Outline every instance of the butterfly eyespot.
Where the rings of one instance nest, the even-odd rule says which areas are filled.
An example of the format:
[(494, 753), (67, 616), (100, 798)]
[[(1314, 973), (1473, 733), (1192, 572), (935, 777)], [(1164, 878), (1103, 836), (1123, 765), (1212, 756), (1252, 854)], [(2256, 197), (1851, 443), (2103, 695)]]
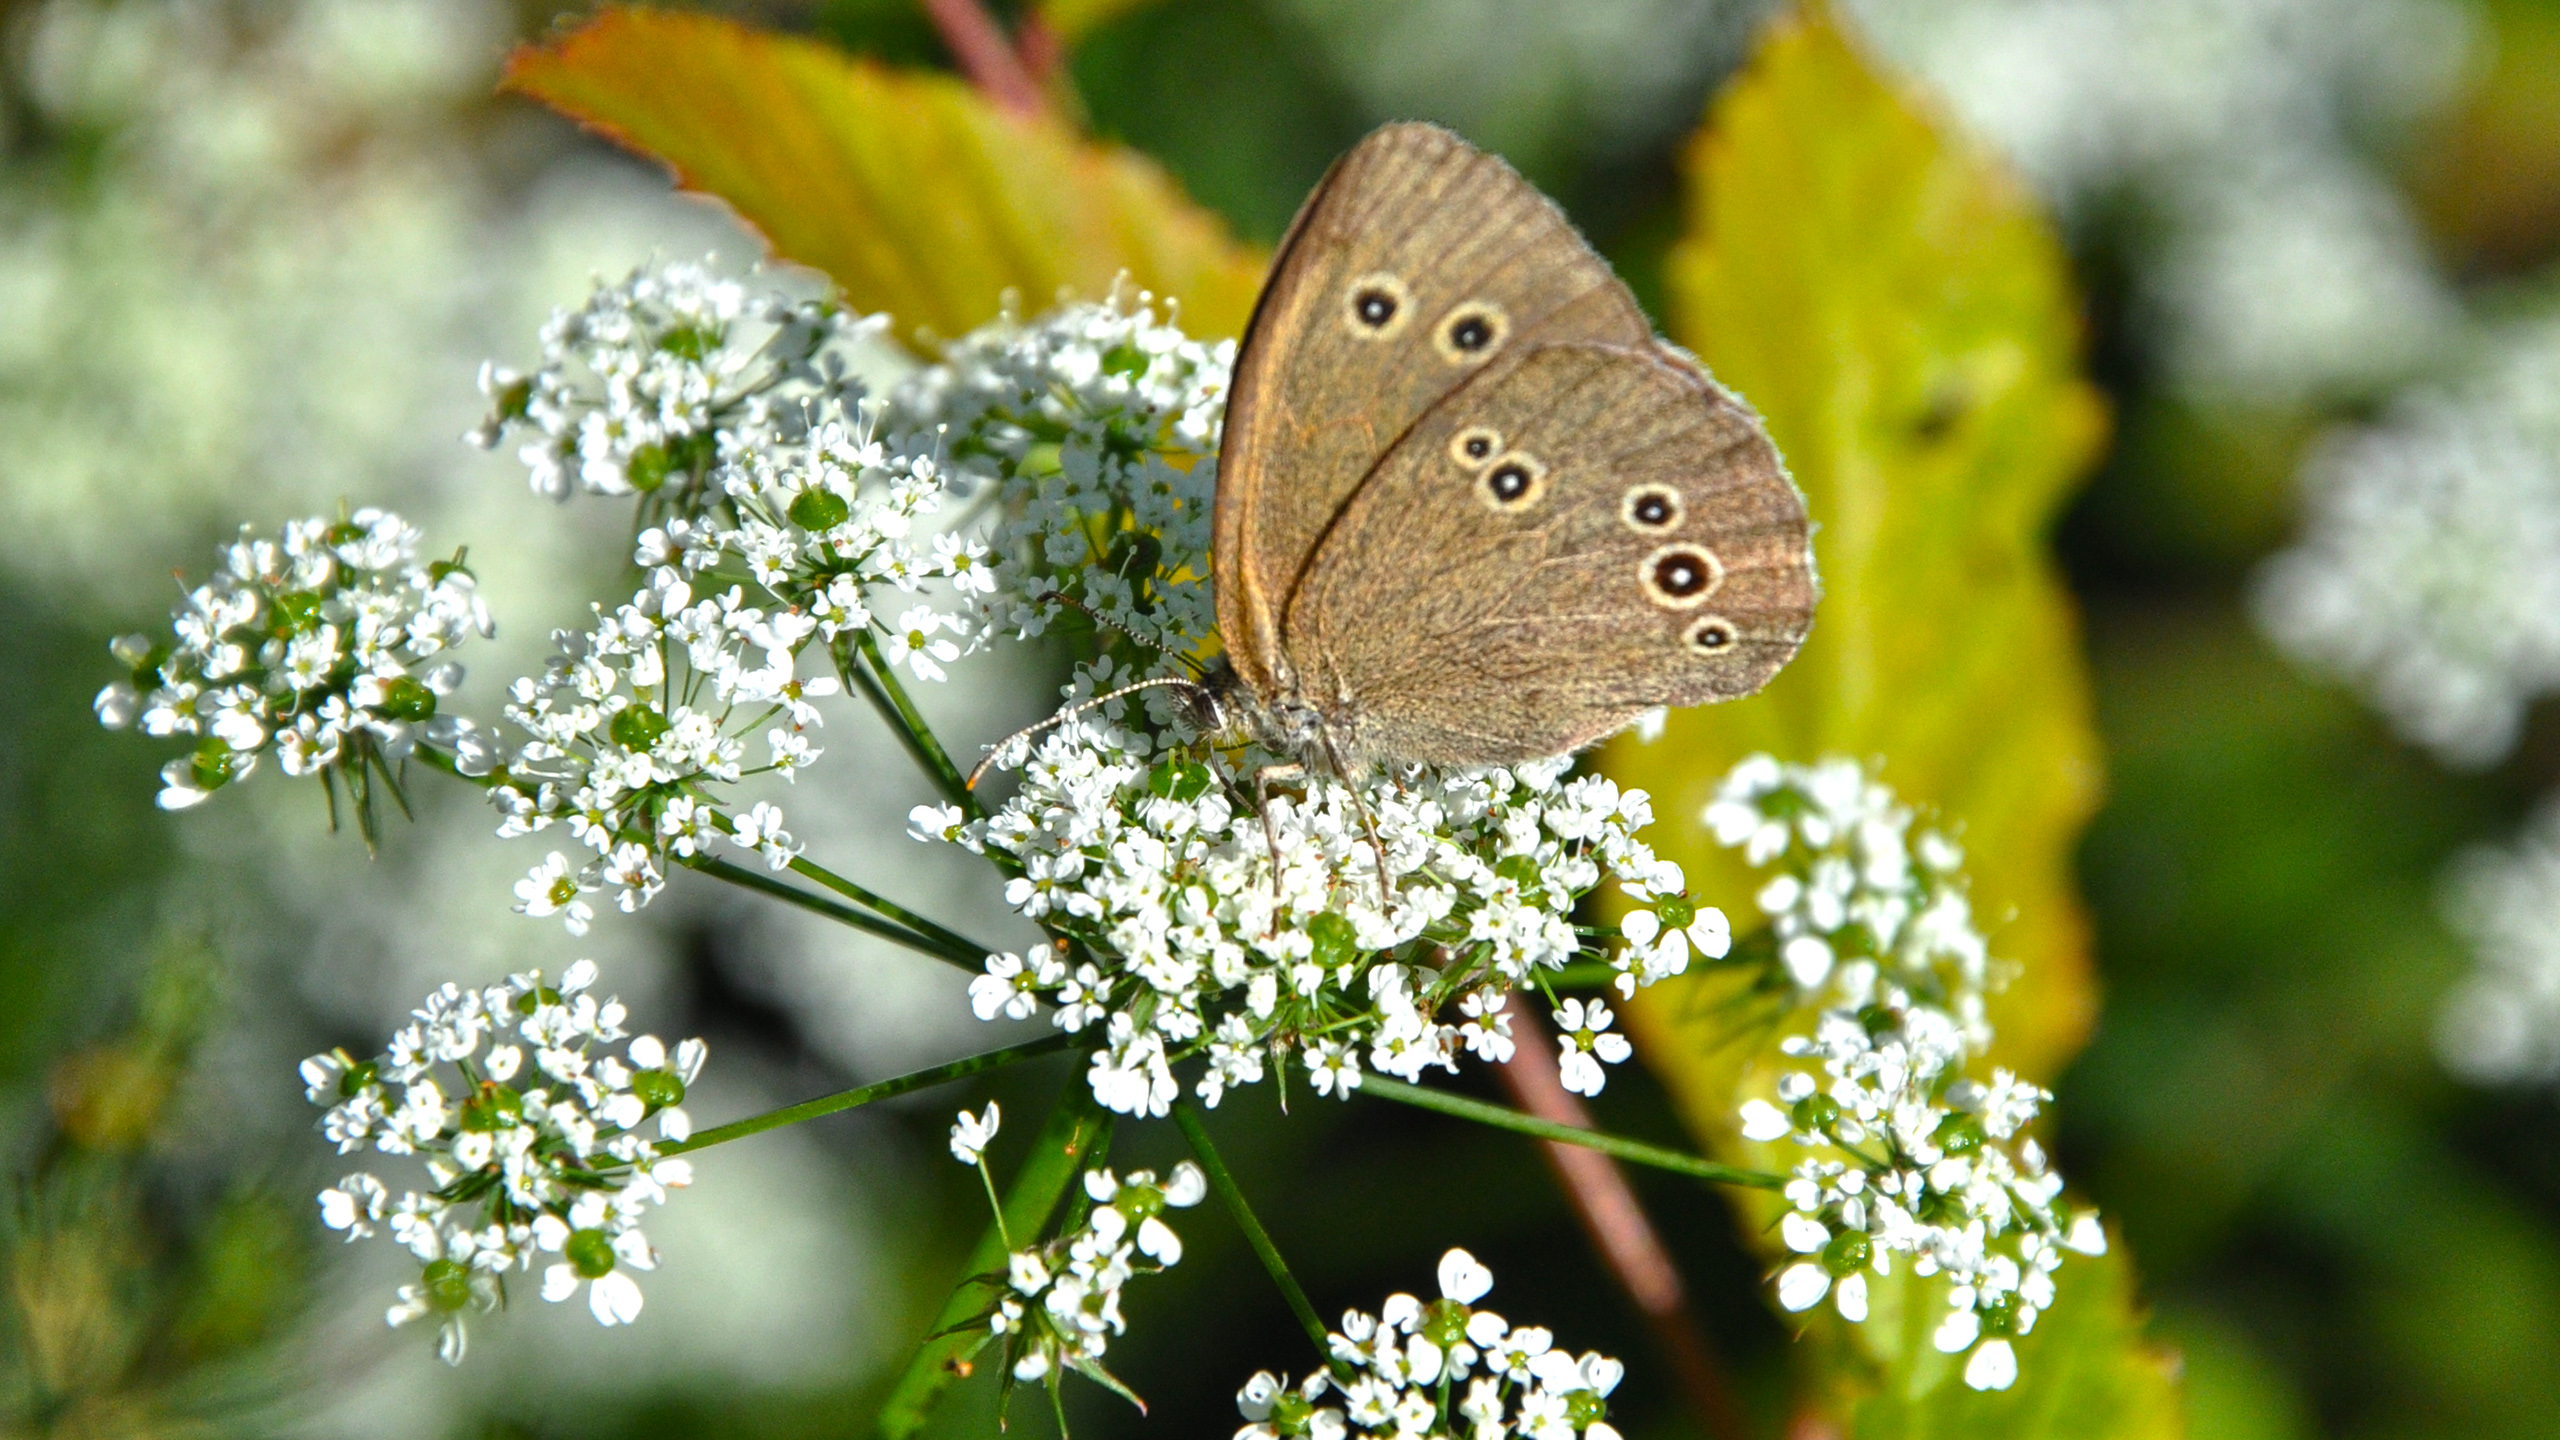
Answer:
[(1460, 466), (1470, 470), (1478, 468), (1501, 450), (1501, 437), (1497, 431), (1485, 426), (1471, 426), (1462, 429), (1453, 436), (1449, 448), (1450, 458)]
[(1500, 348), (1508, 329), (1507, 315), (1500, 306), (1484, 301), (1466, 301), (1453, 308), (1443, 318), (1434, 335), (1434, 344), (1444, 359), (1453, 364), (1479, 363)]
[(1409, 318), (1411, 307), (1409, 292), (1402, 280), (1388, 272), (1375, 272), (1355, 278), (1345, 292), (1345, 324), (1354, 335), (1366, 339), (1385, 339), (1401, 331)]
[(1666, 486), (1637, 486), (1628, 491), (1622, 502), (1621, 514), (1623, 522), (1640, 533), (1663, 532), (1677, 529), (1684, 516), (1684, 506), (1677, 492)]
[(1712, 552), (1694, 543), (1663, 546), (1644, 559), (1639, 570), (1639, 582), (1649, 601), (1668, 609), (1689, 609), (1703, 603), (1721, 584), (1724, 566)]
[(1694, 651), (1703, 655), (1717, 655), (1730, 649), (1739, 641), (1738, 631), (1730, 621), (1720, 615), (1708, 615), (1693, 623), (1685, 633), (1685, 643)]
[(1491, 509), (1504, 512), (1522, 511), (1535, 505), (1543, 496), (1547, 471), (1545, 463), (1523, 452), (1513, 451), (1498, 455), (1485, 468), (1478, 485), (1478, 494)]

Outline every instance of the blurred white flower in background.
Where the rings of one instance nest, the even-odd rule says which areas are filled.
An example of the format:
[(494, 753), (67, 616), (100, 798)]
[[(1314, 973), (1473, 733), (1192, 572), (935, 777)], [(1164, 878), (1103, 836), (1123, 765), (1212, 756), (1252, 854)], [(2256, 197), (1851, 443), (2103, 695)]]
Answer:
[(2481, 1084), (2560, 1080), (2560, 796), (2546, 800), (2513, 849), (2477, 848), (2457, 860), (2447, 879), (2445, 902), (2448, 920), (2476, 948), (2479, 968), (2458, 987), (2439, 1021), (2438, 1051), (2449, 1070)]
[(2254, 597), (2259, 622), (2296, 660), (2354, 681), (2402, 734), (2447, 764), (2468, 769), (2495, 763), (2511, 752), (2531, 701), (2560, 691), (2560, 320), (2499, 331), (2472, 377), (2449, 388), (2415, 392), (2396, 403), (2378, 424), (2335, 434), (2315, 452), (2305, 474), (2306, 521), (2299, 540), (2264, 566)]
[(2129, 257), (2146, 340), (2171, 381), (2200, 400), (2279, 404), (2351, 395), (2421, 366), (2459, 325), (2460, 314), (2377, 156), (2450, 96), (2468, 55), (2467, 11), (2450, 0), (1851, 0), (1879, 48), (1942, 93), (1965, 123), (2007, 153), (2073, 229), (2120, 208), (2143, 217)]

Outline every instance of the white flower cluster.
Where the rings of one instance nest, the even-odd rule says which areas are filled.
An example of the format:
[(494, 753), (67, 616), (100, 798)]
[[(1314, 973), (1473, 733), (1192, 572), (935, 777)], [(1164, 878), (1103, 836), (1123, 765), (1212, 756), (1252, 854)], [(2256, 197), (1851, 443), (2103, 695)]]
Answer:
[(1703, 818), (1718, 844), (1742, 850), (1749, 865), (1780, 868), (1754, 898), (1770, 925), (1752, 944), (1769, 948), (1799, 1002), (1862, 1004), (1880, 976), (1956, 1018), (1970, 1046), (1980, 1049), (1990, 1038), (1982, 997), (1995, 976), (1985, 941), (1975, 928), (1961, 873), (1963, 850), (1934, 828), (1912, 833), (1914, 813), (1856, 762), (1837, 758), (1811, 766), (1784, 765), (1765, 754), (1748, 757), (1729, 774)]
[(1786, 1310), (1805, 1311), (1829, 1296), (1843, 1319), (1863, 1322), (1869, 1310), (1868, 1272), (1889, 1276), (1898, 1254), (1918, 1277), (1946, 1275), (1948, 1309), (1932, 1338), (1943, 1353), (1969, 1353), (1963, 1377), (1976, 1390), (2008, 1388), (2018, 1373), (2012, 1338), (2028, 1333), (2055, 1296), (2054, 1274), (2067, 1250), (2103, 1254), (2107, 1239), (2095, 1213), (2066, 1208), (2042, 1147), (2024, 1132), (2050, 1094), (1998, 1068), (1984, 1084), (1965, 1072), (1992, 1037), (1980, 1004), (1988, 957), (1963, 900), (1956, 847), (1931, 831), (1906, 846), (1912, 814), (1853, 761), (1791, 766), (1757, 755), (1736, 766), (1705, 815), (1713, 833), (1752, 862), (1781, 868), (1759, 897), (1775, 942), (1773, 961), (1820, 1010), (1813, 1034), (1787, 1037), (1781, 1050), (1806, 1065), (1778, 1076), (1775, 1100), (1752, 1098), (1741, 1107), (1741, 1133), (1751, 1142), (1792, 1144), (1810, 1152), (1792, 1168), (1780, 1238), (1800, 1258), (1777, 1276), (1777, 1296)]
[[(1253, 763), (1151, 738), (1090, 713), (1044, 739), (1032, 753), (1017, 794), (985, 821), (964, 823), (955, 807), (919, 807), (912, 831), (1018, 861), (1007, 901), (1059, 938), (1050, 948), (992, 956), (970, 994), (980, 1017), (1025, 1017), (1047, 1002), (1059, 1028), (1099, 1033), (1088, 1076), (1099, 1101), (1122, 1114), (1163, 1115), (1181, 1090), (1172, 1066), (1194, 1056), (1206, 1060), (1194, 1092), (1213, 1107), (1230, 1087), (1263, 1080), (1267, 1058), (1298, 1052), (1318, 1094), (1348, 1096), (1368, 1067), (1412, 1081), (1432, 1065), (1454, 1070), (1461, 1049), (1498, 1062), (1512, 1053), (1503, 1000), (1596, 948), (1570, 921), (1576, 903), (1606, 878), (1682, 923), (1614, 948), (1611, 959), (1631, 985), (1681, 971), (1693, 943), (1719, 956), (1727, 940), (1722, 915), (1680, 898), (1681, 873), (1635, 836), (1652, 819), (1648, 797), (1599, 777), (1566, 778), (1568, 758), (1502, 769), (1379, 774), (1359, 788), (1320, 778), (1258, 813), (1248, 794)], [(1586, 1094), (1602, 1088), (1600, 1063), (1628, 1055), (1605, 1004), (1570, 1002), (1557, 1015), (1566, 1036), (1566, 1078)], [(1372, 849), (1359, 807), (1377, 827)]]
[[(519, 886), (520, 911), (563, 915), (577, 932), (593, 915), (582, 895), (609, 886), (625, 911), (649, 903), (668, 870), (727, 838), (785, 867), (798, 852), (772, 805), (730, 815), (713, 787), (768, 771), (788, 777), (819, 755), (806, 736), (838, 679), (799, 677), (796, 658), (815, 643), (843, 675), (859, 667), (931, 681), (997, 634), (1038, 635), (1065, 598), (1128, 634), (1155, 637), (1206, 630), (1205, 565), (1185, 574), (1160, 557), (1204, 550), (1209, 466), (1229, 352), (1188, 341), (1139, 302), (1069, 307), (1035, 325), (1006, 318), (978, 331), (881, 400), (867, 399), (843, 358), (882, 326), (823, 306), (774, 298), (751, 305), (743, 288), (694, 265), (635, 273), (545, 329), (543, 366), (531, 376), (485, 371), (497, 409), (477, 438), (488, 445), (519, 429), (537, 490), (644, 496), (635, 560), (650, 573), (641, 591), (583, 635), (565, 635), (545, 675), (516, 682), (507, 716), (525, 733), (491, 792), (510, 836), (565, 823), (592, 854), (579, 864), (556, 851)], [(950, 506), (993, 480), (996, 504), (962, 516)], [(760, 729), (766, 763), (745, 764)]]
[[(585, 634), (564, 634), (543, 675), (514, 682), (505, 714), (524, 735), (489, 794), (502, 813), (501, 837), (534, 834), (563, 823), (593, 856), (580, 867), (555, 850), (517, 886), (517, 910), (532, 916), (560, 914), (573, 934), (584, 934), (593, 913), (581, 894), (609, 884), (626, 913), (647, 904), (664, 885), (666, 867), (732, 844), (782, 869), (800, 852), (778, 808), (764, 801), (737, 815), (719, 810), (714, 789), (760, 773), (792, 777), (821, 753), (806, 733), (822, 722), (814, 700), (839, 691), (834, 677), (800, 677), (796, 652), (823, 623), (804, 614), (749, 606), (740, 585), (697, 599), (680, 569), (661, 565), (640, 593)], [(750, 742), (762, 729), (763, 764), (747, 765)]]
[[(1164, 1210), (1195, 1206), (1208, 1193), (1205, 1176), (1195, 1163), (1184, 1161), (1160, 1182), (1152, 1170), (1138, 1170), (1121, 1177), (1105, 1167), (1087, 1170), (1082, 1183), (1090, 1207), (1080, 1221), (1047, 1242), (1014, 1248), (983, 1323), (989, 1339), (1004, 1342), (1007, 1372), (1014, 1381), (1056, 1380), (1071, 1369), (1125, 1396), (1129, 1392), (1101, 1366), (1110, 1338), (1127, 1329), (1120, 1295), (1134, 1276), (1158, 1273), (1178, 1263), (1184, 1251), (1179, 1235), (1162, 1219)], [(992, 1102), (980, 1116), (961, 1112), (950, 1133), (953, 1156), (987, 1174), (982, 1152), (999, 1128), (1000, 1112)]]
[(1162, 655), (1193, 647), (1215, 627), (1208, 565), (1210, 502), (1234, 342), (1203, 344), (1157, 318), (1145, 295), (1115, 295), (1108, 304), (1068, 306), (1029, 324), (1009, 316), (973, 332), (898, 391), (890, 411), (894, 425), (945, 436), (951, 466), (1002, 485), (1005, 500), (991, 538), (1000, 588), (1015, 600), (1002, 623), (1018, 637), (1038, 635), (1056, 614), (1055, 596), (1072, 600), (1088, 616)]
[(2531, 701), (2560, 691), (2560, 322), (2510, 332), (2492, 360), (2463, 387), (2405, 398), (2377, 425), (2348, 432), (2318, 449), (2306, 470), (2306, 518), (2300, 540), (2265, 566), (2253, 597), (2258, 621), (2294, 658), (2357, 683), (2402, 734), (2452, 765), (2481, 768), (2511, 751)]
[(2476, 849), (2458, 860), (2447, 880), (2445, 903), (2448, 919), (2472, 946), (2479, 964), (2449, 999), (2438, 1028), (2438, 1050), (2449, 1069), (2480, 1084), (2504, 1084), (2560, 1080), (2560, 796), (2546, 799), (2513, 849)]
[(343, 777), (371, 836), (370, 787), (376, 777), (396, 786), (389, 765), (406, 757), (421, 738), (448, 743), (458, 721), (437, 716), (439, 698), (461, 684), (462, 670), (446, 653), (493, 625), (463, 560), (419, 563), (419, 532), (389, 512), (368, 508), (341, 519), (312, 518), (288, 523), (281, 538), (261, 538), (247, 528), (222, 550), (222, 568), (175, 608), (172, 640), (122, 636), (110, 648), (131, 675), (103, 688), (93, 705), (108, 728), (135, 726), (152, 737), (200, 736), (194, 752), (163, 767), (159, 806), (173, 811), (199, 804), (218, 788), (248, 776), (269, 752), (288, 776), (318, 775), (332, 788)]
[[(341, 1050), (310, 1057), (299, 1068), (310, 1102), (329, 1107), (320, 1128), (341, 1155), (366, 1150), (421, 1159), (429, 1188), (398, 1194), (370, 1172), (355, 1172), (318, 1196), (324, 1223), (354, 1241), (384, 1228), (423, 1265), (417, 1283), (402, 1286), (386, 1318), (394, 1327), (431, 1316), (440, 1323), (438, 1352), (449, 1365), (464, 1356), (466, 1310), (502, 1304), (505, 1276), (550, 1256), (540, 1293), (555, 1303), (586, 1289), (590, 1311), (602, 1326), (630, 1323), (642, 1310), (642, 1294), (631, 1272), (655, 1269), (657, 1256), (639, 1227), (646, 1209), (691, 1180), (690, 1162), (662, 1153), (662, 1142), (683, 1142), (691, 1132), (681, 1101), (706, 1058), (702, 1040), (668, 1046), (653, 1035), (629, 1036), (621, 1003), (588, 994), (598, 972), (582, 959), (554, 982), (535, 971), (475, 990), (448, 983), (428, 998), (380, 1057), (358, 1062)], [(654, 1119), (656, 1140), (641, 1132)]]
[(1465, 1435), (1471, 1440), (1618, 1440), (1618, 1432), (1605, 1420), (1606, 1400), (1624, 1374), (1620, 1361), (1591, 1351), (1578, 1356), (1557, 1347), (1545, 1327), (1513, 1327), (1497, 1313), (1473, 1307), (1492, 1287), (1492, 1272), (1463, 1249), (1451, 1249), (1437, 1267), (1441, 1297), (1427, 1304), (1408, 1294), (1390, 1295), (1378, 1314), (1346, 1311), (1341, 1330), (1328, 1335), (1333, 1359), (1351, 1374), (1347, 1382), (1322, 1369), (1293, 1386), (1286, 1377), (1259, 1371), (1237, 1395), (1238, 1410), (1248, 1422), (1234, 1440), (1346, 1440), (1353, 1436), (1401, 1440)]

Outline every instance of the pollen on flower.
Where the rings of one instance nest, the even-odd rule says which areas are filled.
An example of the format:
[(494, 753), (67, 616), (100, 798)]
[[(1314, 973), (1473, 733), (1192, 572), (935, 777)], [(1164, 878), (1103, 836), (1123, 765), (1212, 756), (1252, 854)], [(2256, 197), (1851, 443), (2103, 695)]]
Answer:
[(341, 1050), (313, 1056), (299, 1067), (309, 1101), (327, 1108), (318, 1128), (338, 1152), (413, 1157), (423, 1164), (425, 1187), (398, 1193), (370, 1172), (356, 1171), (318, 1196), (323, 1224), (353, 1241), (384, 1230), (421, 1265), (418, 1280), (402, 1287), (385, 1317), (393, 1327), (428, 1318), (438, 1322), (438, 1353), (450, 1364), (464, 1358), (466, 1313), (502, 1304), (508, 1275), (543, 1267), (541, 1295), (555, 1303), (585, 1293), (590, 1312), (602, 1326), (630, 1323), (642, 1312), (642, 1293), (633, 1273), (654, 1270), (658, 1258), (639, 1226), (646, 1210), (692, 1180), (690, 1163), (667, 1152), (692, 1133), (682, 1103), (707, 1054), (698, 1038), (670, 1047), (654, 1035), (630, 1035), (623, 1005), (591, 994), (597, 967), (583, 960), (555, 979), (535, 970), (475, 990), (448, 983), (429, 996), (381, 1055), (360, 1062)]
[(1328, 1337), (1330, 1356), (1351, 1378), (1321, 1368), (1297, 1382), (1269, 1371), (1257, 1372), (1236, 1395), (1244, 1424), (1234, 1440), (1468, 1435), (1474, 1440), (1619, 1440), (1605, 1403), (1625, 1374), (1621, 1362), (1598, 1353), (1560, 1349), (1546, 1327), (1513, 1326), (1499, 1314), (1477, 1306), (1493, 1287), (1492, 1272), (1463, 1249), (1452, 1249), (1438, 1265), (1439, 1297), (1427, 1303), (1410, 1294), (1391, 1295), (1377, 1313), (1349, 1310)]

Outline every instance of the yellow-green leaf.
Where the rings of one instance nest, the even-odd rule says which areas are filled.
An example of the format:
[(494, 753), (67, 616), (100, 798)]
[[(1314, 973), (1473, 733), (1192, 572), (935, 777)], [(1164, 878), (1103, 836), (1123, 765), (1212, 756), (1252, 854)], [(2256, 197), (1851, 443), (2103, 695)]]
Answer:
[[(1749, 924), (1754, 880), (1696, 821), (1718, 778), (1740, 757), (1764, 749), (1784, 759), (1875, 758), (1899, 793), (1960, 828), (1976, 903), (1997, 955), (2024, 968), (1993, 1006), (2001, 1064), (2046, 1077), (2081, 1043), (2092, 1012), (2085, 919), (2073, 885), (2072, 848), (2099, 792), (2099, 756), (2074, 611), (2046, 550), (2047, 528), (2104, 434), (2103, 405), (2076, 367), (2081, 335), (2065, 255), (2051, 229), (2010, 175), (1881, 77), (1836, 27), (1819, 19), (1775, 26), (1749, 70), (1726, 90), (1686, 157), (1686, 233), (1669, 258), (1670, 332), (1760, 411), (1810, 504), (1824, 595), (1802, 654), (1757, 698), (1674, 715), (1660, 741), (1619, 740), (1603, 756), (1609, 773), (1655, 792), (1665, 851), (1688, 868), (1695, 891)], [(1652, 1053), (1703, 1133), (1729, 1135), (1735, 1085), (1751, 1053), (1714, 1044), (1691, 985), (1637, 1007)]]
[(1035, 310), (1064, 290), (1099, 299), (1124, 271), (1137, 286), (1180, 301), (1184, 327), (1206, 337), (1237, 334), (1248, 315), (1265, 263), (1149, 161), (1128, 150), (1084, 140), (1053, 120), (1009, 116), (951, 77), (894, 70), (811, 41), (759, 31), (706, 14), (609, 7), (583, 27), (514, 55), (505, 82), (632, 149), (666, 162), (683, 186), (723, 200), (782, 256), (831, 275), (857, 309), (893, 314), (901, 330), (955, 336), (995, 316), (1008, 289)]
[[(1875, 1358), (1835, 1375), (1853, 1440), (2180, 1440), (2185, 1428), (2175, 1356), (2145, 1340), (2130, 1267), (2120, 1247), (2103, 1258), (2074, 1257), (2061, 1268), (2056, 1303), (2041, 1315), (2032, 1332), (2016, 1340), (2018, 1379), (2007, 1391), (1973, 1392), (1960, 1378), (1966, 1357), (1938, 1354), (1929, 1339), (1945, 1309), (1945, 1282), (1916, 1280), (1905, 1270), (1873, 1287), (1875, 1307), (1858, 1338)], [(1834, 1317), (1820, 1322), (1833, 1331), (1844, 1328)]]
[(1041, 0), (1037, 13), (1063, 43), (1073, 45), (1094, 30), (1126, 14), (1161, 2), (1161, 0)]
[[(1804, 652), (1759, 698), (1675, 715), (1659, 741), (1619, 740), (1602, 757), (1611, 775), (1655, 792), (1660, 848), (1687, 868), (1695, 893), (1752, 924), (1755, 876), (1709, 840), (1697, 817), (1726, 769), (1754, 750), (1807, 761), (1838, 753), (1881, 762), (1883, 778), (1963, 837), (1977, 916), (2017, 978), (1992, 1004), (1999, 1064), (2049, 1078), (2083, 1040), (2094, 1006), (2085, 920), (2073, 882), (2073, 846), (2099, 794), (2099, 754), (2074, 612), (2047, 551), (2047, 530), (2103, 439), (2104, 409), (2077, 367), (2081, 331), (2064, 250), (2015, 179), (1877, 70), (1821, 13), (1775, 26), (1748, 71), (1726, 90), (1686, 157), (1687, 231), (1669, 258), (1670, 331), (1761, 412), (1811, 505), (1825, 596)], [(1977, 1395), (1929, 1341), (1946, 1283), (1901, 1274), (1878, 1284), (1867, 1324), (1812, 1320), (1823, 1389), (1859, 1440), (1961, 1435), (2001, 1440), (2174, 1436), (2181, 1422), (2167, 1367), (2144, 1343), (2122, 1252), (2063, 1266), (2059, 1302), (2020, 1345), (2021, 1379), (2009, 1393)], [(1728, 1154), (1766, 1165), (1735, 1133), (1736, 1103), (1773, 1068), (1775, 1034), (1737, 1031), (1717, 1005), (1731, 978), (1657, 988), (1632, 1007), (1648, 1053), (1699, 1134)]]

